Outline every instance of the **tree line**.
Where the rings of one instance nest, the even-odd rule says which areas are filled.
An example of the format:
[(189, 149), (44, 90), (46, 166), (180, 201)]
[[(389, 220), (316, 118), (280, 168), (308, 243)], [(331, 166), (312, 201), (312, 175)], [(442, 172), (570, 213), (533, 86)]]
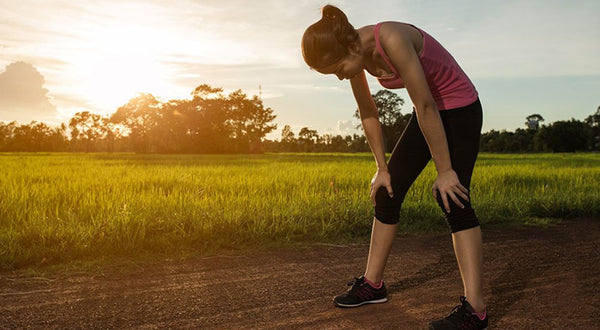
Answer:
[(572, 119), (565, 121), (558, 121), (545, 125), (540, 125), (545, 119), (539, 114), (533, 114), (526, 117), (525, 128), (518, 128), (514, 131), (500, 130), (502, 131), (492, 130), (482, 134), (480, 145), (481, 151), (490, 152), (565, 152), (588, 151), (600, 151), (600, 105), (595, 112), (587, 117), (582, 121)]
[[(557, 121), (543, 126), (544, 118), (539, 114), (532, 114), (525, 118), (525, 128), (518, 128), (514, 131), (502, 130), (491, 130), (482, 134), (480, 141), (480, 150), (486, 152), (561, 152), (594, 151), (600, 150), (600, 105), (594, 114), (590, 115), (583, 121), (572, 119), (565, 121)], [(343, 151), (350, 152), (370, 150), (364, 135), (342, 136), (332, 136), (328, 134), (319, 137), (317, 132), (306, 127), (302, 128), (296, 138), (290, 127), (286, 126), (283, 130), (281, 140), (277, 142), (272, 142), (269, 146), (270, 151)], [(388, 90), (381, 90), (372, 96), (379, 111), (379, 116), (383, 132), (386, 151), (391, 152), (411, 117), (411, 114), (402, 114), (401, 110), (404, 100), (396, 94)], [(358, 109), (354, 117), (359, 118)]]
[[(257, 96), (250, 97), (240, 90), (225, 95), (222, 89), (203, 84), (195, 88), (190, 99), (162, 102), (150, 94), (141, 94), (133, 98), (110, 115), (104, 116), (87, 111), (78, 112), (68, 122), (53, 128), (44, 123), (33, 121), (29, 124), (7, 123), (0, 122), (0, 151), (102, 152), (173, 153), (248, 153), (275, 152), (365, 152), (370, 150), (364, 134), (341, 135), (321, 134), (305, 126), (295, 133), (289, 125), (283, 126), (280, 139), (268, 140), (265, 136), (277, 128), (273, 109), (264, 106), (261, 98)], [(534, 114), (526, 117), (525, 128), (518, 128), (513, 132), (492, 130), (481, 135), (481, 151), (492, 152), (567, 152), (600, 150), (600, 106), (597, 111), (583, 120), (558, 121), (545, 126), (541, 124), (544, 120), (540, 114)], [(412, 115), (400, 113), (405, 100), (389, 90), (381, 90), (372, 96), (379, 111), (386, 151), (390, 153)], [(358, 119), (359, 115), (356, 109), (354, 116)]]
[(250, 97), (239, 89), (225, 96), (222, 89), (203, 84), (197, 87), (192, 93), (192, 99), (176, 100), (161, 102), (151, 94), (140, 94), (116, 110), (113, 114), (104, 116), (87, 111), (78, 112), (67, 122), (53, 129), (44, 123), (33, 122), (28, 125), (18, 125), (15, 121), (8, 124), (0, 123), (0, 151), (47, 151), (108, 152), (167, 153), (238, 153), (261, 152), (262, 139), (277, 127), (272, 121), (276, 118), (272, 109), (264, 106), (262, 100), (257, 96)]

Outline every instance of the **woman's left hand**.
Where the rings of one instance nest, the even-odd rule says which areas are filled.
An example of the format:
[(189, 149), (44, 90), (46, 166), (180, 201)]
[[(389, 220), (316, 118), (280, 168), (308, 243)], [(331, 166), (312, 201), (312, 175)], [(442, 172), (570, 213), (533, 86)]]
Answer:
[(446, 171), (439, 173), (432, 187), (433, 192), (433, 196), (437, 199), (437, 194), (439, 193), (444, 205), (445, 210), (450, 214), (450, 209), (448, 197), (457, 205), (462, 208), (464, 208), (464, 206), (458, 198), (457, 196), (461, 197), (464, 201), (469, 201), (468, 196), (468, 190), (461, 184), (455, 171), (451, 169)]

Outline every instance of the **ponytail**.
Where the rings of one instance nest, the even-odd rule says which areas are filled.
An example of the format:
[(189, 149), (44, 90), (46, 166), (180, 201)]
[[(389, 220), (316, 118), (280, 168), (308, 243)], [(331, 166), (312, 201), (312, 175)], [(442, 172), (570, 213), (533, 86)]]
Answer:
[(357, 32), (349, 22), (346, 15), (337, 7), (331, 5), (327, 5), (322, 8), (322, 18), (318, 21), (307, 28), (302, 39), (302, 49), (305, 62), (312, 68), (319, 69), (335, 63), (339, 61), (349, 53), (349, 47), (354, 43), (358, 42), (359, 37)]
[(334, 34), (339, 42), (343, 45), (347, 47), (358, 39), (358, 34), (352, 25), (348, 21), (347, 16), (338, 8), (334, 6), (330, 5), (326, 5), (322, 10), (322, 18), (330, 21), (332, 25)]

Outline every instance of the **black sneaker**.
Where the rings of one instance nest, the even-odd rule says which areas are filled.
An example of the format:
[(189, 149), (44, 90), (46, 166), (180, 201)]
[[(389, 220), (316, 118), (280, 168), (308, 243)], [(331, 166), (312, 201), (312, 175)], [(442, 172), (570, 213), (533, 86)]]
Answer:
[(449, 315), (443, 319), (431, 322), (429, 325), (429, 330), (441, 330), (448, 329), (483, 330), (487, 329), (489, 316), (488, 316), (486, 311), (486, 316), (484, 320), (480, 320), (474, 313), (475, 312), (471, 305), (466, 301), (466, 297), (462, 296), (460, 298), (461, 304), (454, 307)]
[(333, 299), (334, 304), (339, 307), (357, 307), (365, 304), (382, 303), (387, 301), (387, 291), (383, 282), (380, 288), (376, 289), (366, 282), (364, 276), (360, 276), (347, 284), (352, 287), (341, 295), (337, 296)]

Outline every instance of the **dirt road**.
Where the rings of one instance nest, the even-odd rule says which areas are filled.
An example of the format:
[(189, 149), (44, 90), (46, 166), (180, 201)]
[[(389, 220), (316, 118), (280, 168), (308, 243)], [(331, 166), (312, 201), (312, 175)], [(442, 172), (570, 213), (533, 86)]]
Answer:
[[(366, 244), (291, 248), (242, 256), (199, 258), (182, 261), (163, 261), (135, 267), (128, 270), (103, 269), (94, 275), (72, 275), (67, 278), (59, 275), (46, 274), (42, 277), (26, 276), (11, 272), (0, 273), (0, 328), (207, 328), (232, 329), (245, 328), (284, 329), (294, 328), (321, 329), (425, 329), (429, 320), (448, 314), (463, 291), (449, 233), (398, 237), (387, 265), (386, 282), (390, 294), (388, 303), (349, 309), (334, 308), (331, 298), (346, 289), (346, 282), (362, 273), (368, 248)], [(576, 219), (546, 228), (483, 229), (484, 251), (485, 295), (491, 317), (490, 329), (595, 329), (600, 322), (600, 219)]]

